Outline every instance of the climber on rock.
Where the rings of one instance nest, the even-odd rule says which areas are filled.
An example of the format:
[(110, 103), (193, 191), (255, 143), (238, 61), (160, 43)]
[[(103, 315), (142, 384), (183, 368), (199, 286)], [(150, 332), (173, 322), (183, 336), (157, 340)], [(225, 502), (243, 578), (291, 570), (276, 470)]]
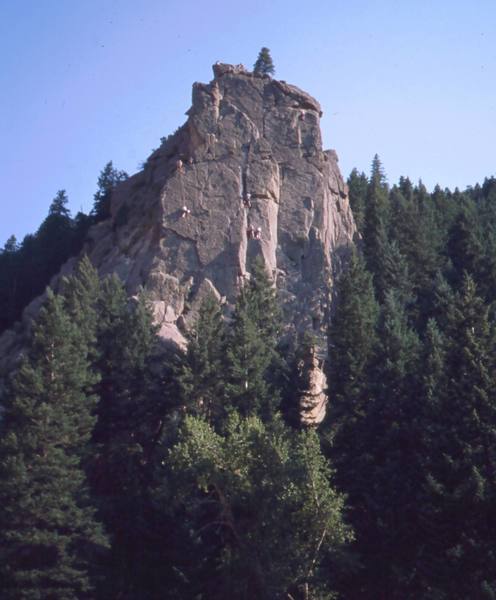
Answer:
[(243, 205), (247, 208), (251, 208), (251, 195), (250, 193), (246, 193), (243, 200)]
[(254, 237), (255, 233), (254, 227), (250, 226), (247, 228), (247, 235), (248, 239), (250, 239)]
[(180, 159), (179, 158), (176, 162), (176, 170), (181, 173), (183, 169), (183, 161)]
[(259, 228), (256, 228), (253, 235), (254, 239), (260, 240), (261, 239), (261, 235), (262, 231), (261, 227), (257, 227)]
[(184, 218), (185, 218), (191, 214), (191, 210), (188, 207), (184, 206), (183, 206), (181, 210), (181, 217)]

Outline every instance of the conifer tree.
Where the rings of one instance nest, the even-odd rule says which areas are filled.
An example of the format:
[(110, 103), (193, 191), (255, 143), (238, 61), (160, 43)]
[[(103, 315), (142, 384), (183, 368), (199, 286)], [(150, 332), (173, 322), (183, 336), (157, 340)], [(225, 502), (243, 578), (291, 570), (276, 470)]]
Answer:
[(116, 275), (103, 281), (97, 307), (99, 320), (97, 331), (98, 349), (97, 370), (101, 378), (96, 389), (101, 398), (97, 413), (98, 421), (93, 435), (94, 455), (89, 468), (92, 490), (112, 543), (107, 569), (107, 579), (102, 591), (102, 596), (119, 595), (126, 597), (146, 597), (148, 586), (154, 586), (153, 569), (161, 556), (161, 543), (156, 538), (163, 524), (154, 507), (153, 492), (154, 451), (160, 433), (166, 399), (162, 397), (159, 386), (152, 385), (151, 365), (156, 339), (156, 334), (146, 297), (142, 294), (135, 302), (130, 304), (124, 286)]
[(477, 292), (473, 280), (465, 274), (461, 290), (457, 296), (448, 327), (446, 359), (448, 379), (445, 393), (441, 397), (442, 426), (438, 431), (435, 458), (429, 469), (429, 484), (431, 495), (429, 523), (438, 534), (427, 549), (436, 566), (433, 573), (432, 588), (447, 597), (472, 597), (489, 598), (496, 593), (496, 554), (494, 550), (496, 491), (496, 398), (494, 382), (496, 376), (494, 332), (488, 321), (488, 312)]
[(10, 236), (0, 253), (0, 333), (10, 323), (15, 319), (18, 309), (16, 300), (18, 295), (19, 275), (19, 246), (15, 236)]
[(77, 265), (73, 276), (63, 279), (62, 286), (62, 295), (64, 296), (66, 309), (70, 316), (77, 325), (81, 334), (85, 337), (85, 342), (88, 346), (90, 353), (90, 357), (93, 362), (96, 358), (96, 341), (99, 316), (97, 312), (97, 306), (100, 295), (100, 281), (97, 270), (93, 266), (88, 257), (84, 255)]
[(128, 174), (124, 171), (120, 171), (114, 168), (112, 161), (109, 161), (101, 172), (98, 179), (98, 189), (94, 196), (94, 203), (92, 211), (92, 214), (95, 220), (98, 221), (108, 218), (110, 215), (110, 203), (112, 191), (118, 183), (128, 179)]
[(411, 184), (403, 183), (403, 188), (411, 199), (407, 200), (401, 189), (393, 188), (390, 195), (390, 222), (389, 226), (391, 243), (396, 245), (405, 263), (409, 273), (409, 287), (413, 297), (417, 299), (416, 306), (411, 306), (409, 312), (414, 320), (422, 320), (420, 313), (424, 312), (435, 273), (440, 267), (439, 250), (442, 245), (442, 236), (429, 203), (425, 203), (421, 207), (411, 189)]
[(368, 398), (367, 389), (371, 367), (377, 341), (376, 328), (379, 309), (374, 294), (371, 275), (365, 268), (364, 259), (355, 251), (351, 257), (347, 270), (341, 277), (338, 284), (337, 306), (329, 330), (329, 381), (330, 411), (329, 422), (336, 424), (342, 420), (348, 424), (363, 414), (364, 404)]
[(271, 349), (266, 346), (264, 338), (256, 323), (251, 316), (249, 299), (247, 291), (242, 291), (236, 305), (227, 346), (227, 371), (226, 392), (229, 403), (243, 415), (263, 415), (268, 418), (277, 405), (277, 400), (267, 381), (269, 375), (268, 371), (272, 358)]
[(95, 420), (93, 414), (97, 398), (88, 392), (96, 378), (89, 368), (87, 341), (64, 309), (63, 298), (48, 290), (46, 304), (42, 309), (35, 327), (28, 355), (14, 378), (2, 425), (3, 430), (0, 445), (0, 533), (2, 540), (0, 551), (0, 577), (3, 598), (34, 600), (40, 598), (73, 599), (92, 598), (95, 563), (106, 545), (106, 540), (91, 505), (81, 461), (86, 452)]
[(384, 301), (384, 295), (393, 291), (399, 303), (404, 307), (406, 307), (411, 304), (414, 298), (410, 273), (406, 259), (402, 254), (396, 241), (394, 240), (386, 244), (384, 255), (384, 261), (382, 270), (378, 278), (380, 282), (379, 286), (383, 293), (382, 301)]
[(226, 337), (226, 330), (219, 303), (214, 296), (210, 295), (205, 299), (200, 308), (198, 318), (193, 329), (188, 335), (188, 345), (186, 359), (182, 365), (179, 380), (184, 404), (188, 406), (188, 412), (204, 416), (209, 423), (216, 424), (225, 419), (226, 413), (223, 372), (225, 367)]
[(353, 169), (350, 174), (347, 181), (350, 205), (358, 231), (362, 232), (363, 228), (364, 216), (367, 195), (368, 179), (365, 173), (359, 173), (357, 169)]
[(417, 509), (415, 495), (422, 480), (421, 453), (417, 445), (417, 432), (415, 421), (418, 410), (418, 399), (416, 394), (419, 354), (419, 341), (417, 335), (410, 327), (404, 310), (393, 291), (386, 295), (379, 324), (379, 346), (373, 379), (374, 401), (370, 403), (366, 420), (364, 445), (367, 451), (357, 474), (361, 487), (357, 499), (362, 510), (352, 521), (356, 526), (360, 551), (366, 565), (364, 572), (365, 589), (373, 596), (382, 593), (387, 597), (401, 597), (405, 592), (405, 585), (411, 575), (417, 541), (416, 520), (412, 517)]
[(379, 301), (383, 300), (386, 291), (381, 284), (381, 276), (388, 240), (387, 227), (388, 190), (379, 157), (375, 155), (373, 160), (371, 174), (368, 185), (363, 228), (363, 250), (367, 268), (371, 272)]
[(478, 235), (476, 221), (475, 217), (468, 208), (464, 208), (460, 212), (449, 231), (449, 236), (447, 244), (448, 254), (453, 267), (452, 275), (451, 279), (455, 287), (459, 287), (462, 283), (465, 270), (477, 282), (482, 282), (483, 258), (483, 250)]
[(444, 569), (445, 560), (440, 550), (443, 546), (447, 523), (441, 524), (438, 512), (438, 489), (433, 475), (436, 471), (438, 462), (443, 454), (443, 440), (446, 421), (444, 411), (449, 376), (446, 363), (446, 340), (434, 319), (429, 319), (426, 329), (421, 361), (422, 369), (418, 394), (419, 398), (418, 409), (414, 419), (417, 443), (417, 452), (421, 455), (422, 479), (416, 493), (416, 510), (412, 515), (418, 530), (418, 541), (414, 544), (415, 556), (410, 568), (409, 588), (410, 594), (421, 597), (425, 590), (438, 586), (440, 575)]
[(270, 54), (270, 50), (266, 47), (262, 47), (260, 51), (256, 61), (254, 65), (254, 73), (261, 75), (272, 75), (275, 73), (275, 69), (272, 58)]
[(256, 261), (253, 267), (250, 282), (242, 290), (237, 301), (227, 345), (227, 370), (226, 393), (231, 404), (244, 415), (258, 415), (265, 419), (270, 419), (279, 407), (280, 399), (279, 383), (285, 366), (277, 347), (280, 328), (280, 314), (273, 285), (266, 272), (264, 264), (260, 261)]

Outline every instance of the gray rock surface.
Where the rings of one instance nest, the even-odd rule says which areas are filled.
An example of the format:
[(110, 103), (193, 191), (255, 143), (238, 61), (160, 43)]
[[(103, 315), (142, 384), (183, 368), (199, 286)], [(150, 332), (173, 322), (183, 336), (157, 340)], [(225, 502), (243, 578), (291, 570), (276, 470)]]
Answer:
[(148, 158), (144, 170), (120, 185), (112, 196), (112, 219), (93, 228), (86, 250), (102, 274), (117, 272), (133, 295), (141, 284), (150, 291), (158, 320), (165, 325), (162, 333), (182, 343), (180, 330), (190, 323), (207, 288), (224, 299), (228, 310), (249, 275), (251, 265), (257, 256), (262, 256), (277, 286), (288, 325), (300, 329), (311, 327), (318, 333), (324, 327), (334, 278), (341, 268), (355, 233), (355, 227), (349, 206), (346, 186), (341, 176), (335, 151), (323, 151), (319, 122), (322, 112), (318, 102), (298, 88), (265, 76), (257, 76), (238, 66), (215, 64), (213, 81), (208, 84), (195, 83), (187, 122)]
[[(162, 336), (181, 346), (185, 345), (184, 330), (192, 321), (205, 294), (212, 292), (222, 299), (228, 312), (234, 303), (240, 288), (249, 277), (251, 265), (257, 256), (262, 256), (277, 287), (288, 329), (313, 329), (317, 336), (324, 331), (332, 294), (333, 281), (341, 269), (356, 231), (347, 196), (347, 189), (339, 171), (335, 151), (323, 151), (319, 121), (322, 113), (319, 103), (307, 93), (287, 83), (248, 72), (240, 65), (215, 64), (213, 81), (208, 84), (195, 83), (187, 121), (149, 157), (143, 170), (118, 186), (112, 196), (111, 218), (92, 228), (84, 250), (102, 275), (116, 272), (125, 283), (131, 297), (142, 285), (149, 291)], [(5, 340), (0, 339), (0, 347), (12, 344), (11, 333), (7, 331)], [(28, 307), (26, 314), (32, 314), (34, 306)]]

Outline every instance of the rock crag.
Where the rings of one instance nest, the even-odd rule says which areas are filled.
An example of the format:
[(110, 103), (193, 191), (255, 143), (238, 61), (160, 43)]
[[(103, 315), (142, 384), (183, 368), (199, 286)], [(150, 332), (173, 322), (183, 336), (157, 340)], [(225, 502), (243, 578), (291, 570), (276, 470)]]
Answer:
[(310, 327), (317, 333), (325, 326), (333, 280), (340, 269), (356, 231), (348, 202), (346, 185), (340, 175), (335, 151), (323, 151), (319, 121), (322, 114), (319, 102), (293, 85), (248, 72), (241, 66), (215, 64), (213, 81), (208, 84), (195, 83), (187, 121), (149, 157), (143, 170), (118, 186), (112, 197), (112, 218), (93, 228), (85, 250), (102, 275), (117, 271), (132, 295), (142, 285), (150, 292), (162, 337), (183, 343), (182, 333), (195, 316), (198, 307), (206, 293), (212, 292), (222, 298), (228, 311), (250, 273), (250, 266), (258, 255), (262, 257), (276, 284), (288, 326), (301, 330)]
[[(148, 290), (162, 339), (185, 346), (184, 332), (193, 321), (204, 296), (212, 292), (222, 301), (228, 315), (240, 289), (249, 278), (251, 266), (256, 257), (261, 256), (276, 285), (288, 331), (313, 330), (317, 337), (325, 331), (332, 295), (333, 281), (341, 269), (356, 231), (347, 196), (347, 189), (339, 171), (336, 152), (323, 150), (320, 129), (321, 107), (315, 99), (295, 86), (247, 71), (240, 65), (215, 64), (214, 78), (209, 84), (195, 83), (187, 121), (148, 158), (143, 170), (117, 186), (112, 194), (111, 217), (91, 228), (84, 250), (101, 274), (117, 273), (124, 282), (131, 297), (142, 286)], [(323, 413), (322, 402), (325, 381), (322, 371), (315, 369), (317, 405), (309, 420), (319, 422)], [(16, 335), (11, 331), (0, 338), (0, 354), (11, 354)], [(28, 322), (41, 305), (38, 298), (25, 310), (24, 321)], [(63, 273), (69, 273), (76, 261), (72, 259), (63, 267)]]

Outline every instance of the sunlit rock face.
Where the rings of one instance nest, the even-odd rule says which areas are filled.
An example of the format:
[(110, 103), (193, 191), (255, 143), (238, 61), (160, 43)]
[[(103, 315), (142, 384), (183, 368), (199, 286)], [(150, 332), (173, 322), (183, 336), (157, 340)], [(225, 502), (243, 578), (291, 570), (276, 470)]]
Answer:
[(112, 196), (112, 219), (93, 228), (86, 250), (102, 274), (118, 272), (132, 294), (143, 285), (151, 294), (162, 335), (181, 343), (183, 330), (191, 322), (204, 295), (213, 292), (225, 301), (227, 311), (233, 304), (240, 288), (249, 277), (254, 258), (261, 255), (276, 284), (288, 328), (322, 330), (325, 322), (334, 278), (341, 268), (355, 233), (345, 185), (339, 171), (335, 152), (322, 150), (320, 126), (321, 108), (317, 101), (301, 90), (284, 82), (247, 72), (242, 66), (215, 64), (213, 81), (208, 84), (195, 83), (187, 122), (148, 158), (145, 169), (120, 185)]

